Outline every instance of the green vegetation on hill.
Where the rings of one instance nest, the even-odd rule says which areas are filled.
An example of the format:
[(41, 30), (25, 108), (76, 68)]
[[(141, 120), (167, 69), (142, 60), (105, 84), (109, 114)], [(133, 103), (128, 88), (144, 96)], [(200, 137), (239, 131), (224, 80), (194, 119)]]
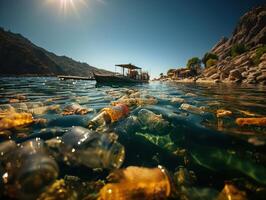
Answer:
[(200, 66), (201, 62), (201, 61), (198, 57), (194, 57), (190, 59), (187, 61), (187, 68), (190, 69), (194, 69)]
[(263, 54), (266, 53), (266, 45), (264, 45), (256, 49), (256, 53), (254, 59), (253, 57), (253, 62), (256, 66), (257, 65), (260, 63), (260, 59)]
[(230, 52), (232, 57), (234, 57), (240, 55), (248, 50), (248, 49), (245, 45), (240, 43), (241, 44), (235, 44), (231, 47), (231, 51)]
[(218, 56), (217, 55), (213, 53), (208, 52), (206, 53), (205, 54), (202, 59), (202, 63), (203, 63), (205, 67), (209, 67), (213, 65), (218, 59)]
[(217, 59), (213, 59), (212, 58), (208, 59), (208, 61), (206, 63), (205, 67), (208, 68), (215, 65), (217, 63)]

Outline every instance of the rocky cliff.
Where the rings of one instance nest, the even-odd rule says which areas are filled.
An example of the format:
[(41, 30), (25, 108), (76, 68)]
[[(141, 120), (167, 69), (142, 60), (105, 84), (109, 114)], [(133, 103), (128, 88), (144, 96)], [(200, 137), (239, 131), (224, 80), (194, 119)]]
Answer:
[(92, 72), (103, 73), (108, 73), (107, 71), (95, 68), (85, 63), (78, 62), (68, 57), (64, 56), (58, 56), (46, 50), (35, 45), (23, 36), (19, 34), (15, 34), (9, 31), (5, 31), (4, 29), (0, 28), (0, 76), (11, 75), (31, 75), (48, 76), (63, 75), (86, 76), (93, 76)]
[(240, 18), (239, 22), (230, 38), (223, 38), (211, 49), (211, 53), (216, 54), (219, 58), (214, 65), (205, 69), (202, 74), (198, 81), (210, 80), (217, 82), (231, 82), (254, 83), (261, 83), (266, 84), (266, 13), (266, 6), (261, 6), (253, 9)]

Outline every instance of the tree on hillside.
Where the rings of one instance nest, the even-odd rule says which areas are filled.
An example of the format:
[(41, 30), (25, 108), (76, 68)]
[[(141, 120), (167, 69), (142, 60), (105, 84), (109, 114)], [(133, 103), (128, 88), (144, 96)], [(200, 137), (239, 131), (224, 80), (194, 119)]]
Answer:
[(198, 57), (194, 57), (190, 59), (187, 61), (187, 68), (190, 69), (200, 67), (201, 61)]
[(201, 61), (198, 57), (194, 57), (190, 59), (189, 59), (187, 63), (187, 68), (191, 71), (191, 75), (193, 76), (197, 75), (199, 70), (200, 70), (201, 66)]
[(208, 66), (206, 65), (208, 60), (212, 59), (213, 60), (218, 60), (218, 56), (215, 54), (208, 52), (206, 53), (205, 54), (202, 59), (202, 62), (206, 68)]

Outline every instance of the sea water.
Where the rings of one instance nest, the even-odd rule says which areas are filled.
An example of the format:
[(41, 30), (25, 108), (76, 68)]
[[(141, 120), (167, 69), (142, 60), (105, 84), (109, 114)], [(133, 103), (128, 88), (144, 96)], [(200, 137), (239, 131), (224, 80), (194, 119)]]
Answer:
[[(221, 191), (225, 182), (230, 181), (239, 185), (249, 195), (253, 196), (256, 192), (256, 188), (265, 188), (266, 182), (266, 127), (262, 125), (247, 125), (241, 126), (236, 123), (236, 118), (261, 118), (266, 116), (266, 87), (261, 85), (209, 84), (202, 84), (163, 82), (154, 82), (132, 86), (98, 86), (95, 81), (77, 80), (62, 80), (52, 77), (36, 77), (18, 78), (0, 77), (0, 106), (1, 112), (11, 107), (15, 108), (16, 112), (31, 112), (34, 119), (44, 119), (46, 123), (33, 124), (26, 126), (12, 128), (6, 133), (2, 133), (0, 138), (2, 142), (9, 139), (19, 142), (34, 135), (41, 136), (44, 140), (53, 138), (50, 133), (54, 132), (54, 138), (73, 126), (88, 127), (88, 122), (103, 108), (110, 106), (112, 101), (116, 101), (124, 95), (129, 90), (135, 90), (143, 96), (151, 96), (156, 98), (156, 103), (132, 106), (128, 117), (107, 127), (118, 135), (118, 140), (125, 148), (125, 160), (121, 167), (134, 166), (155, 167), (162, 164), (173, 175), (180, 166), (194, 172), (196, 179), (192, 188), (207, 188), (206, 193), (214, 194), (210, 191)], [(138, 114), (142, 109), (146, 109), (158, 115), (170, 125), (172, 129), (166, 129), (158, 134), (146, 124), (141, 124), (136, 129), (125, 126), (129, 117), (141, 118)], [(85, 181), (105, 180), (109, 172), (105, 170), (96, 171), (82, 166), (59, 164), (59, 179), (68, 176), (73, 176)], [(61, 111), (67, 106), (74, 103), (89, 109), (92, 111), (81, 115), (77, 114), (63, 115)], [(216, 117), (219, 109), (230, 111), (230, 114), (222, 117)], [(45, 109), (52, 107), (55, 109)]]

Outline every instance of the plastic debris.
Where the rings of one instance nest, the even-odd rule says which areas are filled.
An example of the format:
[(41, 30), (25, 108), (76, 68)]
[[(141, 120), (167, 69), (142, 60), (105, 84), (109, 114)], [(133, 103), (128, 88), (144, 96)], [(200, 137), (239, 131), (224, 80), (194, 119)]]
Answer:
[(217, 199), (218, 200), (247, 200), (247, 197), (245, 192), (243, 191), (241, 191), (234, 186), (234, 185), (230, 183), (226, 183), (222, 191), (219, 195)]
[(80, 115), (84, 115), (88, 113), (93, 111), (93, 109), (90, 109), (79, 105), (79, 104), (74, 103), (72, 104), (71, 104), (65, 107), (62, 113), (60, 114), (65, 115), (74, 115), (72, 114)]
[(129, 109), (127, 105), (123, 104), (118, 104), (115, 106), (104, 108), (91, 120), (90, 121), (88, 126), (92, 129), (95, 129), (99, 127), (107, 125), (120, 120), (121, 119), (125, 117), (129, 114)]
[(163, 135), (168, 134), (171, 129), (170, 123), (164, 119), (163, 119), (162, 115), (157, 115), (151, 111), (146, 109), (141, 109), (138, 113), (138, 118), (141, 124), (147, 127), (151, 134), (155, 134)]
[(20, 126), (28, 125), (34, 122), (32, 115), (33, 114), (27, 113), (22, 113), (10, 112), (0, 113), (0, 130), (4, 130), (14, 128)]
[(232, 115), (232, 112), (228, 110), (219, 109), (216, 111), (216, 115), (218, 118)]
[(70, 164), (77, 165), (82, 165), (86, 166), (90, 168), (104, 168), (108, 169), (119, 168), (122, 164), (124, 160), (125, 154), (125, 149), (121, 144), (116, 141), (117, 137), (115, 137), (111, 134), (101, 134), (94, 131), (90, 130), (80, 127), (73, 127), (60, 138), (61, 144), (59, 150), (60, 154), (59, 159), (63, 158), (65, 162)]
[(41, 140), (36, 139), (34, 140), (28, 141), (16, 146), (14, 142), (10, 141), (5, 143), (0, 143), (1, 157), (1, 162), (6, 174), (5, 179), (5, 183), (7, 188), (7, 191), (11, 190), (14, 192), (6, 194), (12, 198), (25, 199), (36, 199), (37, 195), (44, 191), (50, 184), (54, 182), (58, 175), (58, 168), (57, 164), (47, 153), (45, 149)]
[(203, 107), (197, 107), (189, 104), (183, 103), (182, 105), (181, 103), (180, 109), (190, 112), (196, 114), (204, 114)]
[(116, 171), (108, 177), (114, 183), (109, 183), (102, 188), (100, 192), (98, 200), (132, 200), (141, 199), (145, 200), (156, 199), (165, 199), (171, 195), (171, 183), (170, 178), (166, 170), (160, 166), (157, 168), (149, 168), (130, 166), (125, 169)]
[(259, 118), (237, 118), (235, 122), (236, 122), (236, 124), (240, 126), (249, 125), (262, 126), (266, 126), (266, 117), (263, 117)]

